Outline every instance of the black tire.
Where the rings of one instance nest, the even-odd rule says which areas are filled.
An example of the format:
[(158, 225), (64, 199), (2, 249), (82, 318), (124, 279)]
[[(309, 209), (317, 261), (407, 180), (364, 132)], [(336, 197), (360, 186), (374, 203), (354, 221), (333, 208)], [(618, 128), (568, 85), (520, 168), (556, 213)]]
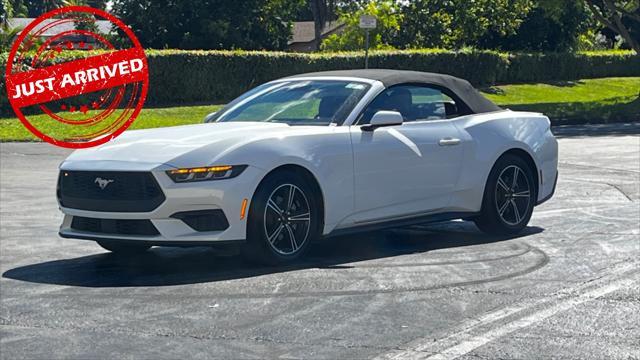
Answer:
[[(322, 216), (317, 196), (314, 192), (312, 187), (304, 177), (293, 171), (283, 170), (271, 174), (263, 180), (253, 197), (249, 210), (247, 228), (247, 241), (242, 250), (244, 257), (253, 262), (265, 265), (281, 265), (290, 263), (303, 256), (311, 242), (319, 238), (321, 232)], [(292, 188), (294, 193), (293, 200), (290, 205), (288, 198)], [(308, 223), (305, 219), (304, 213), (308, 213)], [(272, 202), (267, 206), (271, 198)]]
[(134, 244), (127, 242), (122, 242), (103, 240), (105, 241), (97, 241), (98, 245), (105, 249), (110, 251), (116, 254), (129, 255), (137, 254), (142, 253), (149, 249), (152, 246), (138, 244)]
[[(530, 220), (537, 195), (536, 190), (535, 178), (529, 164), (521, 158), (512, 154), (505, 154), (497, 160), (489, 175), (484, 192), (481, 214), (474, 221), (478, 228), (485, 233), (495, 235), (510, 235), (517, 234), (525, 228)], [(515, 174), (516, 180), (515, 187), (512, 180)]]

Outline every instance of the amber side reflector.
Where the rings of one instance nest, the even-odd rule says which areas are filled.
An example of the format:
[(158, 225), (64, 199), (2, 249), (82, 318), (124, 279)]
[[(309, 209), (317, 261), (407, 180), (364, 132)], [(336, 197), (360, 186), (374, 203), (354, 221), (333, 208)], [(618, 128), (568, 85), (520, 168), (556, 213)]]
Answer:
[(541, 169), (539, 172), (540, 185), (543, 185), (543, 174)]
[(242, 202), (240, 214), (240, 218), (242, 221), (245, 217), (248, 200), (245, 198)]

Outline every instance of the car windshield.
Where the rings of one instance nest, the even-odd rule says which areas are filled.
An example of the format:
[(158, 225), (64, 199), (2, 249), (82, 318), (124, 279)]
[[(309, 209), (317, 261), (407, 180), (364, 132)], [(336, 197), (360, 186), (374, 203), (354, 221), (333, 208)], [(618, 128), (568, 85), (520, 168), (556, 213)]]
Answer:
[(286, 123), (290, 125), (328, 125), (332, 123), (342, 123), (369, 88), (367, 83), (360, 82), (333, 80), (292, 80), (280, 82), (264, 84), (244, 94), (229, 104), (215, 115), (212, 121), (225, 122), (269, 122)]

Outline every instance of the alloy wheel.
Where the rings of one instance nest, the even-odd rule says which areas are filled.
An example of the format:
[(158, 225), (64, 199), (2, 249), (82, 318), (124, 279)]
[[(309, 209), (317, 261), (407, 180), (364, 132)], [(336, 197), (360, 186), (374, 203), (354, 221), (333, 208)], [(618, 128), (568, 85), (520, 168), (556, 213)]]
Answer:
[(532, 193), (528, 178), (523, 170), (519, 167), (515, 165), (510, 165), (503, 169), (498, 178), (495, 191), (495, 196), (496, 208), (501, 219), (508, 225), (515, 226), (521, 223), (526, 217), (531, 200)]
[(311, 213), (309, 203), (303, 191), (298, 187), (292, 184), (282, 184), (275, 189), (269, 197), (265, 208), (264, 217), (264, 230), (266, 238), (273, 250), (282, 255), (292, 255), (302, 248), (307, 240), (311, 223)]

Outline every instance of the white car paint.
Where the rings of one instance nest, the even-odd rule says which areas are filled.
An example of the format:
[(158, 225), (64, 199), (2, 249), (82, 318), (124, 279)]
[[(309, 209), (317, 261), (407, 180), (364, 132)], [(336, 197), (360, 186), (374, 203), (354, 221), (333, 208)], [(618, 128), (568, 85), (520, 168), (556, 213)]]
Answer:
[(361, 126), (351, 126), (354, 160), (355, 194), (355, 212), (347, 219), (347, 223), (365, 223), (382, 220), (399, 215), (427, 212), (447, 208), (461, 170), (460, 164), (463, 159), (463, 151), (461, 146), (440, 146), (439, 141), (446, 138), (460, 138), (459, 131), (451, 121), (430, 121), (426, 122), (410, 122), (402, 125), (380, 128), (375, 131), (362, 131)]
[[(308, 170), (318, 182), (325, 208), (323, 234), (330, 234), (334, 231), (422, 214), (457, 213), (474, 213), (480, 210), (484, 188), (489, 172), (500, 155), (511, 149), (519, 149), (530, 155), (542, 176), (537, 200), (548, 198), (553, 193), (557, 171), (557, 143), (551, 132), (549, 119), (541, 114), (506, 111), (465, 116), (449, 120), (418, 121), (366, 131), (359, 125), (352, 125), (360, 112), (384, 87), (381, 82), (357, 78), (373, 85), (341, 126), (291, 126), (280, 123), (250, 122), (223, 122), (155, 129), (127, 131), (119, 137), (99, 147), (75, 151), (60, 166), (60, 170), (150, 171), (159, 183), (167, 199), (152, 212), (138, 213), (95, 212), (60, 207), (65, 216), (59, 233), (66, 237), (85, 237), (135, 240), (207, 242), (246, 239), (246, 218), (240, 219), (242, 199), (251, 199), (261, 180), (272, 170), (283, 165), (298, 165)], [(112, 219), (150, 219), (161, 234), (153, 237), (88, 234), (70, 228), (72, 216)], [(249, 165), (237, 178), (193, 183), (174, 183), (165, 172), (169, 169), (222, 165)], [(170, 216), (176, 212), (218, 208), (225, 212), (230, 225), (227, 230), (214, 232), (198, 232)]]

